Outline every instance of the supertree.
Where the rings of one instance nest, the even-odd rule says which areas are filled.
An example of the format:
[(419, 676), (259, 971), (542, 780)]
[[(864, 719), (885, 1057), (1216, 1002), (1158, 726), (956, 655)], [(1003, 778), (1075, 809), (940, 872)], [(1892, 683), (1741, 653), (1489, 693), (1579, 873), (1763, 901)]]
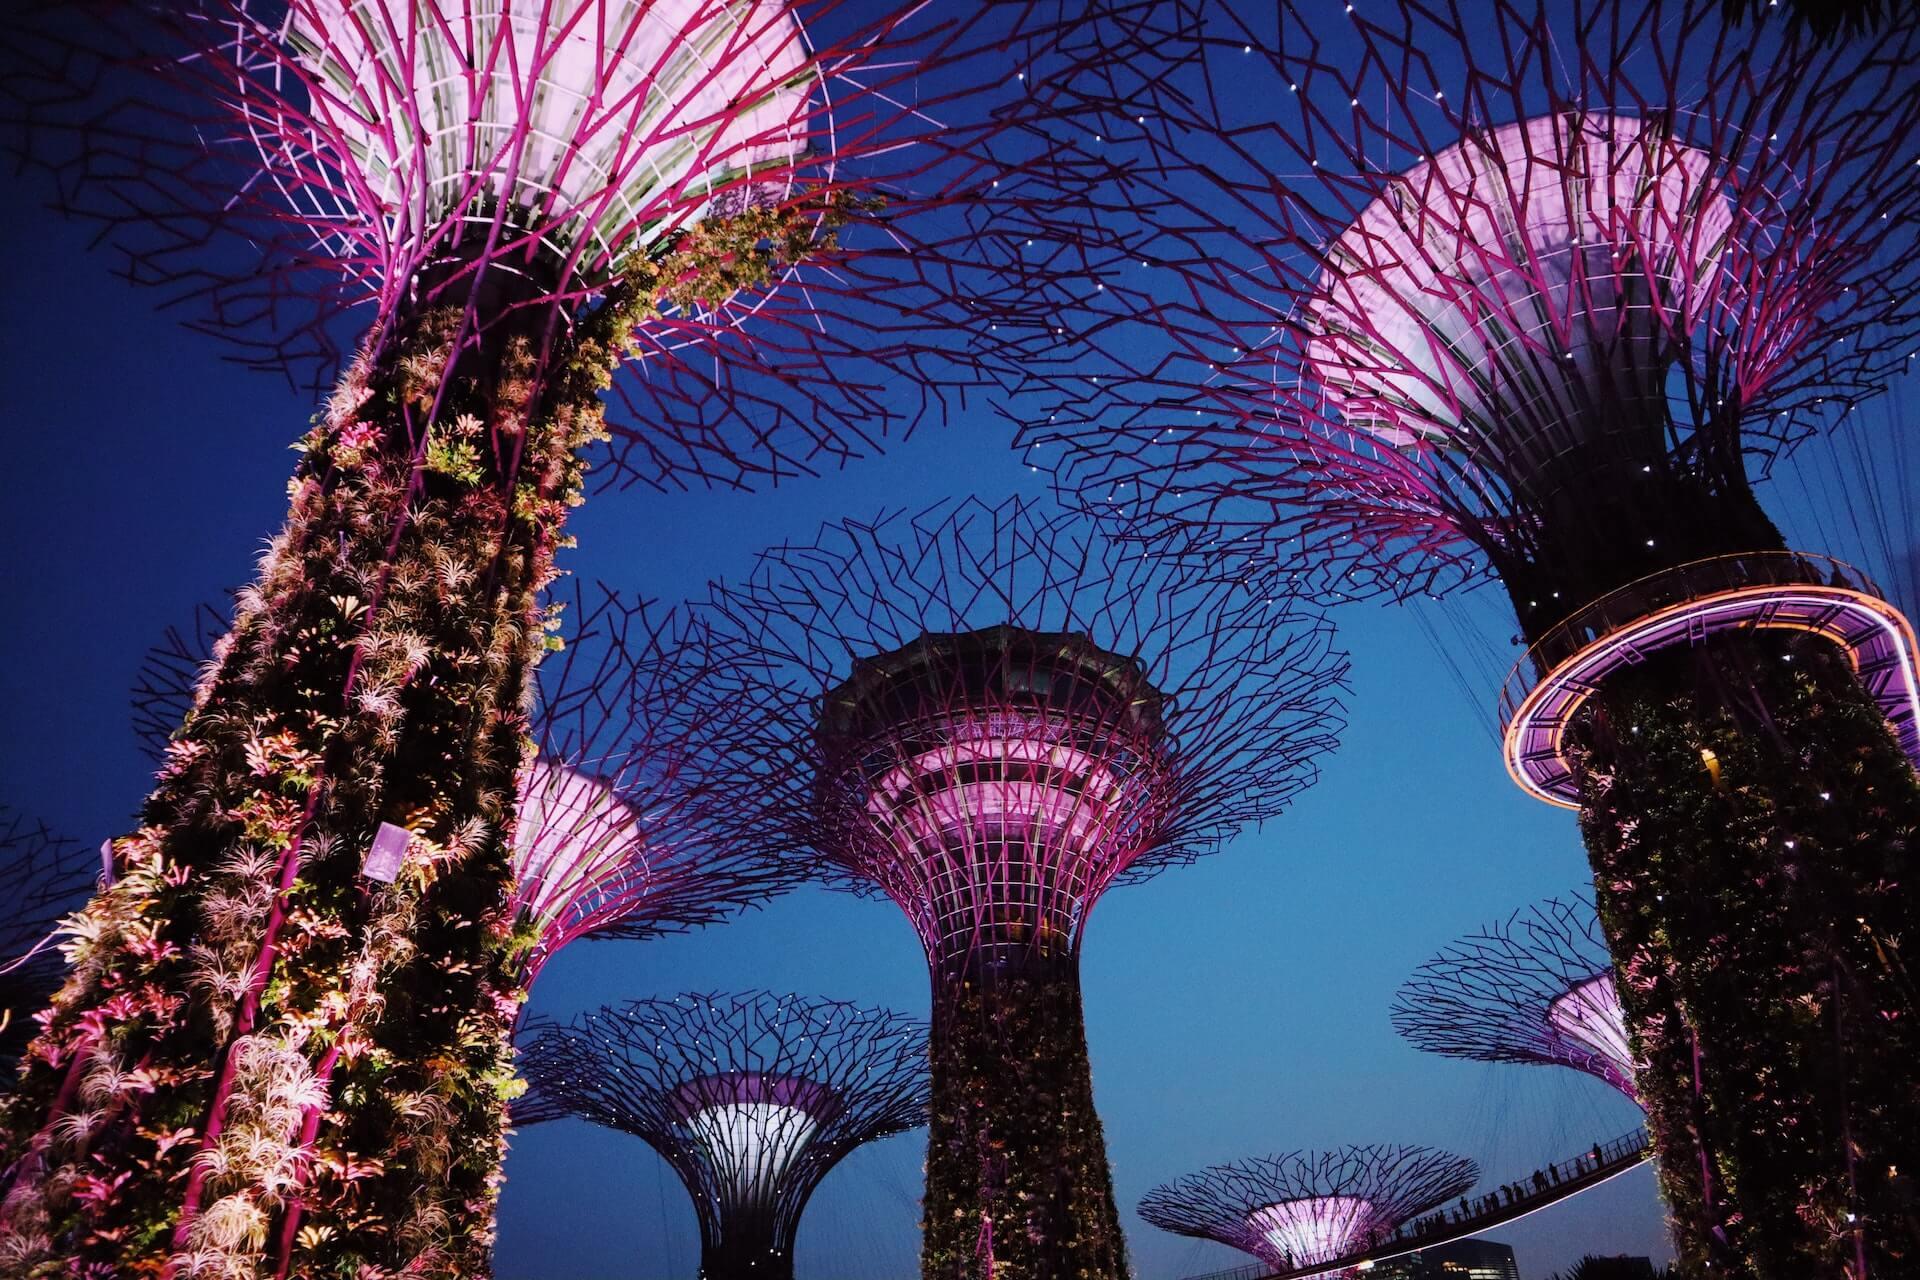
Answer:
[(1446, 1056), (1484, 1061), (1565, 1065), (1592, 1074), (1635, 1101), (1634, 1065), (1611, 961), (1591, 902), (1578, 896), (1567, 902), (1552, 898), (1453, 943), (1420, 967), (1396, 995), (1391, 1019), (1396, 1030), (1420, 1049)]
[(1220, 577), (1319, 583), (1335, 594), (1412, 597), (1497, 576), (1531, 646), (1503, 701), (1508, 768), (1531, 793), (1578, 810), (1682, 1258), (1722, 1275), (1799, 1276), (1844, 1265), (1857, 1280), (1920, 1256), (1907, 1153), (1920, 1146), (1920, 1005), (1899, 953), (1920, 927), (1920, 897), (1904, 863), (1920, 818), (1920, 698), (1912, 626), (1848, 565), (1786, 548), (1747, 479), (1798, 440), (1828, 432), (1920, 358), (1920, 24), (1904, 18), (1877, 35), (1823, 43), (1797, 23), (1725, 27), (1712, 3), (1444, 3), (1320, 18), (1205, 12), (1158, 43), (1202, 48), (1202, 72), (1167, 76), (1154, 112), (1124, 103), (1143, 182), (1157, 187), (1167, 232), (1144, 257), (1164, 269), (1123, 306), (1153, 321), (1143, 344), (1030, 433), (1073, 489), (1147, 531), (1184, 530), (1186, 559)]
[[(510, 852), (530, 675), (552, 620), (542, 601), (612, 385), (634, 422), (615, 447), (616, 479), (742, 483), (840, 459), (996, 380), (1016, 355), (1046, 361), (1093, 258), (1037, 222), (1100, 170), (1078, 130), (1052, 135), (1044, 81), (1071, 75), (1108, 28), (1011, 6), (883, 4), (860, 13), (831, 0), (186, 0), (16, 5), (0, 65), (0, 108), (12, 146), (55, 178), (61, 203), (96, 222), (130, 275), (273, 367), (327, 354), (333, 316), (357, 308), (365, 336), (300, 449), (286, 525), (272, 541), (135, 833), (116, 843), (114, 885), (88, 907), (77, 963), (0, 1126), (0, 1267), (60, 1256), (74, 1265), (229, 1276), (388, 1267), (455, 1275), (484, 1267), (517, 1002)], [(305, 1185), (304, 1223), (276, 1261), (291, 1187)], [(366, 1047), (322, 1076), (316, 1067), (342, 1040)], [(390, 868), (397, 843), (408, 868), (385, 886), (362, 870)]]
[(761, 992), (744, 994), (697, 994), (611, 1006), (539, 1032), (523, 1050), (530, 1091), (524, 1117), (533, 1121), (572, 1116), (639, 1137), (653, 1147), (681, 1178), (693, 1202), (701, 1235), (700, 1276), (707, 1280), (792, 1279), (798, 1225), (810, 1196), (835, 1165), (858, 1146), (926, 1124), (928, 1107), (927, 1025), (888, 1011), (823, 1000)]
[(1191, 580), (1098, 535), (1084, 518), (1021, 500), (961, 500), (873, 521), (828, 524), (813, 543), (771, 549), (744, 581), (716, 586), (710, 603), (717, 646), (737, 645), (733, 679), (709, 686), (745, 706), (755, 732), (737, 741), (745, 835), (823, 877), (892, 899), (923, 942), (933, 986), (932, 1092), (922, 1272), (929, 1277), (990, 1276), (1000, 1269), (1037, 1278), (1125, 1275), (1124, 1247), (1093, 1093), (1080, 1000), (1079, 957), (1089, 915), (1104, 891), (1207, 853), (1240, 828), (1274, 815), (1315, 776), (1315, 758), (1334, 743), (1344, 668), (1323, 622), (1287, 601)]
[(1178, 1234), (1214, 1240), (1245, 1251), (1280, 1271), (1344, 1259), (1387, 1237), (1402, 1224), (1467, 1192), (1480, 1178), (1474, 1161), (1422, 1147), (1356, 1146), (1318, 1152), (1304, 1151), (1218, 1165), (1153, 1188), (1139, 1203), (1139, 1214), (1150, 1224)]
[[(781, 866), (726, 838), (722, 818), (731, 802), (708, 744), (725, 739), (729, 706), (693, 694), (711, 675), (711, 650), (688, 616), (597, 587), (576, 587), (563, 602), (571, 620), (569, 642), (536, 671), (532, 750), (517, 779), (506, 991), (518, 1003), (557, 950), (581, 938), (644, 939), (712, 923), (783, 888), (790, 875)], [(205, 673), (217, 669), (226, 614), (202, 604), (189, 630), (175, 628), (145, 657), (134, 690), (135, 732), (163, 766), (176, 749), (178, 725), (199, 713)], [(275, 1245), (276, 1265), (289, 1264), (307, 1206), (327, 1186), (317, 1174), (310, 1184), (291, 1187)], [(313, 1068), (320, 1085), (371, 1047), (360, 1019), (350, 1019)], [(388, 882), (401, 875), (405, 846), (375, 840), (366, 876)], [(299, 1136), (304, 1144), (316, 1137), (320, 1112), (309, 1110)], [(232, 947), (231, 937), (209, 927), (201, 945)], [(255, 1130), (236, 1125), (225, 1140), (239, 1144), (257, 1139)], [(218, 957), (230, 966), (248, 959), (243, 946)], [(257, 911), (265, 905), (257, 899), (234, 906)]]
[(59, 918), (82, 905), (95, 884), (100, 862), (83, 844), (60, 836), (7, 805), (0, 805), (0, 1089), (8, 1089), (21, 1053), (33, 1034), (32, 1015), (42, 1008), (63, 980), (62, 954), (55, 943)]

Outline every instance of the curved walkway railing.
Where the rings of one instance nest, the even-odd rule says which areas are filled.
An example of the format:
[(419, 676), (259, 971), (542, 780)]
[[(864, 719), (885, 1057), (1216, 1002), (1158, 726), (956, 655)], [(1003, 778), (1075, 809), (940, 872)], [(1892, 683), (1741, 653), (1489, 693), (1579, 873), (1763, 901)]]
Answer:
[(1769, 551), (1725, 555), (1692, 562), (1637, 579), (1582, 607), (1548, 630), (1512, 668), (1503, 684), (1499, 702), (1500, 727), (1504, 731), (1523, 702), (1542, 677), (1595, 642), (1661, 609), (1703, 597), (1746, 587), (1814, 585), (1842, 587), (1880, 598), (1880, 588), (1858, 568), (1824, 555), (1793, 551)]
[(1650, 1159), (1652, 1149), (1644, 1126), (1605, 1143), (1597, 1143), (1587, 1152), (1537, 1171), (1522, 1180), (1481, 1195), (1464, 1197), (1460, 1202), (1404, 1224), (1391, 1235), (1370, 1243), (1367, 1247), (1324, 1262), (1276, 1271), (1260, 1263), (1185, 1278), (1189, 1280), (1305, 1280), (1369, 1263), (1378, 1262), (1474, 1236), (1602, 1184)]

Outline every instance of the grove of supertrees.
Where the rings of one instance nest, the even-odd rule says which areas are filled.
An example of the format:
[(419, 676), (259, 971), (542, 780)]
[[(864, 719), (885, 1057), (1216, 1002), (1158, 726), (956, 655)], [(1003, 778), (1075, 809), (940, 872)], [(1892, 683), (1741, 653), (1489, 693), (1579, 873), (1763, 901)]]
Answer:
[[(1106, 27), (1007, 6), (776, 0), (190, 0), (36, 3), (12, 8), (0, 68), (0, 138), (96, 227), (129, 276), (269, 368), (323, 370), (344, 325), (363, 335), (299, 449), (285, 526), (271, 541), (133, 833), (114, 843), (112, 885), (86, 908), (67, 982), (0, 1122), (0, 1265), (169, 1275), (472, 1274), (486, 1265), (520, 979), (512, 858), (516, 780), (528, 758), (528, 682), (554, 622), (544, 599), (593, 447), (610, 443), (616, 481), (748, 483), (836, 462), (1007, 377), (1015, 359), (1045, 364), (1098, 263), (1029, 215), (1071, 200), (1101, 173), (1077, 129), (1049, 134), (1045, 83), (1099, 49)], [(603, 392), (632, 424), (610, 427)]]
[(56, 932), (61, 917), (83, 904), (97, 881), (100, 859), (82, 844), (59, 835), (7, 805), (0, 805), (0, 1094), (10, 1090), (12, 1077), (21, 1053), (34, 1034), (34, 1018), (61, 983), (64, 966)]
[(1085, 518), (1023, 500), (962, 500), (874, 521), (828, 524), (813, 543), (768, 550), (745, 580), (716, 586), (709, 602), (717, 653), (735, 645), (734, 678), (710, 685), (739, 704), (751, 732), (733, 744), (742, 783), (742, 835), (823, 877), (890, 898), (906, 915), (924, 947), (932, 982), (932, 1109), (924, 1206), (923, 1275), (944, 1280), (1012, 1273), (1041, 1280), (1127, 1275), (1124, 1244), (1092, 1088), (1078, 967), (1089, 916), (1104, 891), (1207, 853), (1236, 831), (1273, 816), (1316, 775), (1315, 759), (1336, 741), (1344, 667), (1323, 621), (1284, 599), (1194, 580), (1101, 535)]
[(1920, 364), (1920, 18), (1897, 6), (1865, 32), (1829, 39), (1777, 15), (1729, 26), (1717, 0), (1449, 0), (1422, 6), (1359, 2), (1342, 15), (1197, 4), (1152, 47), (1201, 50), (1197, 67), (1138, 68), (1142, 91), (1090, 116), (1130, 150), (1161, 227), (1137, 291), (1110, 295), (1144, 322), (1114, 364), (1078, 381), (1025, 436), (1080, 499), (1153, 536), (1177, 537), (1192, 571), (1353, 596), (1416, 597), (1498, 579), (1529, 647), (1502, 702), (1508, 770), (1532, 794), (1578, 811), (1683, 1265), (1722, 1276), (1889, 1275), (1920, 1260), (1911, 1153), (1920, 1147), (1920, 1001), (1899, 957), (1920, 933), (1920, 887), (1907, 864), (1920, 821), (1920, 700), (1913, 628), (1857, 570), (1784, 543), (1748, 478)]
[(1568, 900), (1550, 899), (1454, 942), (1420, 967), (1396, 995), (1391, 1018), (1396, 1031), (1420, 1049), (1450, 1057), (1483, 1061), (1568, 1066), (1595, 1076), (1636, 1102), (1633, 1057), (1611, 962), (1591, 901), (1576, 895)]
[(579, 1016), (569, 1025), (543, 1027), (521, 1051), (530, 1091), (515, 1120), (529, 1123), (571, 1116), (639, 1137), (655, 1149), (683, 1181), (694, 1206), (700, 1232), (702, 1280), (792, 1280), (796, 1234), (808, 1199), (834, 1166), (859, 1146), (927, 1123), (927, 1024), (891, 1012), (824, 1000), (759, 992), (743, 994), (687, 994), (668, 1000), (639, 1000)]
[(1140, 1217), (1165, 1231), (1219, 1242), (1247, 1252), (1275, 1270), (1286, 1271), (1346, 1259), (1385, 1239), (1403, 1224), (1465, 1194), (1479, 1179), (1479, 1167), (1471, 1160), (1423, 1147), (1356, 1146), (1320, 1151), (1300, 1151), (1214, 1166), (1154, 1188), (1139, 1202)]

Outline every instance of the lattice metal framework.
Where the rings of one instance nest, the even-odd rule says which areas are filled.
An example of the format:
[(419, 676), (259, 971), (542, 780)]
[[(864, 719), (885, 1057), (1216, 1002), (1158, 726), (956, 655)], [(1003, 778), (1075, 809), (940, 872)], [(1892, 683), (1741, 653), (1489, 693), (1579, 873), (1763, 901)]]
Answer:
[[(343, 311), (378, 333), (432, 304), (465, 307), (478, 331), (554, 306), (573, 317), (627, 294), (645, 295), (610, 400), (612, 481), (656, 485), (737, 484), (835, 465), (954, 399), (1010, 378), (1017, 363), (1051, 361), (1075, 299), (1091, 295), (1102, 262), (1064, 216), (1110, 177), (1093, 135), (1061, 125), (1051, 94), (1113, 50), (1117, 27), (968, 4), (850, 6), (838, 0), (434, 0), (194, 0), (186, 5), (100, 0), (85, 5), (33, 4), (15, 15), (0, 111), (11, 147), (53, 171), (62, 208), (98, 222), (129, 278), (159, 286), (190, 323), (236, 342), (241, 357), (269, 369), (323, 372), (335, 363)], [(712, 229), (729, 222), (761, 232), (724, 244)]]
[(65, 963), (52, 935), (60, 917), (81, 904), (96, 882), (99, 859), (82, 844), (60, 836), (11, 807), (0, 804), (0, 1075), (8, 1075), (34, 1029), (33, 1017), (61, 982)]
[(899, 1014), (837, 1002), (761, 992), (738, 995), (698, 994), (605, 1007), (568, 1025), (543, 1028), (522, 1051), (522, 1069), (532, 1086), (514, 1116), (524, 1123), (575, 1116), (644, 1139), (676, 1170), (693, 1200), (703, 1243), (702, 1275), (720, 1280), (749, 1275), (791, 1275), (794, 1239), (806, 1201), (835, 1164), (860, 1145), (923, 1125), (927, 1117), (926, 1026)]
[[(514, 850), (516, 918), (534, 937), (523, 974), (529, 983), (557, 950), (584, 937), (642, 939), (703, 926), (782, 891), (794, 878), (790, 870), (730, 837), (733, 796), (724, 779), (718, 746), (732, 732), (737, 713), (725, 701), (699, 695), (715, 673), (705, 629), (683, 611), (629, 598), (600, 586), (581, 586), (570, 600), (567, 644), (537, 668), (536, 755), (521, 774)], [(136, 735), (157, 761), (164, 757), (173, 734), (196, 707), (196, 684), (213, 666), (228, 620), (216, 607), (202, 603), (189, 629), (173, 628), (145, 657), (132, 694)]]
[(1154, 1188), (1139, 1202), (1140, 1217), (1163, 1230), (1222, 1243), (1248, 1252), (1276, 1270), (1308, 1266), (1345, 1257), (1390, 1234), (1397, 1226), (1467, 1192), (1480, 1177), (1474, 1161), (1426, 1148), (1382, 1145), (1296, 1152), (1214, 1166)]
[(1196, 530), (1195, 549), (1242, 572), (1293, 575), (1320, 564), (1337, 595), (1422, 594), (1496, 570), (1530, 626), (1546, 626), (1587, 599), (1685, 556), (1755, 548), (1717, 545), (1694, 493), (1750, 502), (1743, 469), (1837, 423), (1916, 362), (1920, 92), (1905, 71), (1920, 52), (1920, 30), (1903, 18), (1880, 34), (1835, 44), (1779, 21), (1730, 32), (1706, 0), (1562, 6), (1500, 0), (1412, 9), (1361, 5), (1342, 20), (1208, 8), (1189, 29), (1233, 95), (1180, 73), (1141, 125), (1115, 127), (1163, 166), (1152, 184), (1166, 235), (1138, 294), (1117, 299), (1164, 337), (1158, 358), (1128, 350), (1135, 377), (1118, 367), (1026, 435), (1088, 501)]
[(1613, 965), (1591, 901), (1576, 895), (1542, 902), (1449, 945), (1419, 968), (1397, 994), (1392, 1013), (1394, 1029), (1422, 1050), (1451, 1057), (1498, 1062), (1558, 1064), (1588, 1072), (1635, 1100), (1634, 1067), (1621, 1002), (1613, 981)]
[(829, 524), (814, 543), (769, 551), (745, 581), (716, 588), (712, 603), (721, 645), (738, 645), (737, 684), (715, 682), (750, 707), (758, 731), (740, 743), (765, 840), (831, 878), (884, 893), (905, 911), (939, 971), (1037, 953), (1076, 954), (1089, 911), (1107, 888), (1201, 856), (1239, 828), (1274, 815), (1316, 776), (1315, 758), (1335, 742), (1343, 666), (1319, 617), (1236, 588), (1197, 583), (1098, 534), (1087, 520), (1014, 498), (995, 506), (971, 499), (866, 523)]

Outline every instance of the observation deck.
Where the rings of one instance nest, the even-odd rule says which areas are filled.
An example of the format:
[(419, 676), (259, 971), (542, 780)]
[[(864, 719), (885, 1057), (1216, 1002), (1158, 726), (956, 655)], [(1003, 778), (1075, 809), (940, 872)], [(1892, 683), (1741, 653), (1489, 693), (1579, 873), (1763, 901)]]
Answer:
[(1859, 569), (1823, 555), (1785, 551), (1745, 553), (1696, 561), (1634, 581), (1581, 608), (1547, 632), (1512, 669), (1499, 696), (1504, 755), (1509, 772), (1524, 791), (1566, 809), (1579, 807), (1578, 786), (1564, 751), (1564, 734), (1580, 710), (1611, 674), (1669, 648), (1697, 645), (1713, 636), (1737, 631), (1782, 630), (1816, 633), (1846, 653), (1860, 681), (1883, 710), (1909, 758), (1920, 762), (1920, 648), (1912, 625)]

